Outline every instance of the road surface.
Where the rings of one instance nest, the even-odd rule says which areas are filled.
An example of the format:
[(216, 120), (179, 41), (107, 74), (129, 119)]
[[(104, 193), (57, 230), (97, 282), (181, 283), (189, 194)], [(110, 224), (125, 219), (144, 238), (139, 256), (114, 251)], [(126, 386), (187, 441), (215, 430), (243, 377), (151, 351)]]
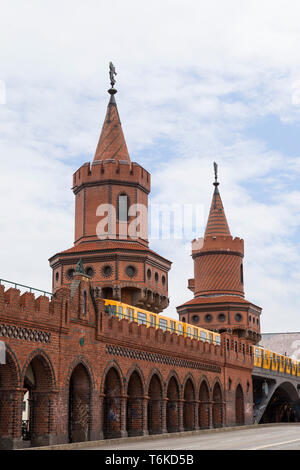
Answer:
[(86, 447), (87, 450), (166, 450), (300, 450), (300, 423), (291, 425), (285, 424), (269, 427), (262, 427), (258, 426), (250, 429), (242, 429), (231, 431), (221, 431), (213, 433), (202, 433), (186, 436), (182, 436), (135, 441), (114, 443), (95, 447)]

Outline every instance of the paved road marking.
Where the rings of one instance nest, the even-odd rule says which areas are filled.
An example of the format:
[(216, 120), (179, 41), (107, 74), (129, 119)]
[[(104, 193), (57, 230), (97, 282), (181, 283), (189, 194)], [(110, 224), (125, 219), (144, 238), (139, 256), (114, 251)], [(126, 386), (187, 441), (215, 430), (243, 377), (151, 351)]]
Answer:
[(287, 441), (283, 441), (278, 443), (274, 443), (257, 447), (255, 447), (244, 449), (242, 450), (257, 450), (265, 448), (272, 447), (276, 446), (283, 445), (295, 442), (300, 441), (300, 438), (296, 439)]

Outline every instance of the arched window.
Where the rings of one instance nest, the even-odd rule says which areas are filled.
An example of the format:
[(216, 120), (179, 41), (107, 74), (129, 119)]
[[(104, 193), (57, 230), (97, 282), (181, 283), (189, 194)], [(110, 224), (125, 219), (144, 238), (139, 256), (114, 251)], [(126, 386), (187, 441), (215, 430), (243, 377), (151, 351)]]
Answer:
[(83, 296), (83, 309), (82, 311), (83, 315), (86, 315), (86, 302), (87, 296), (86, 291), (84, 291)]
[(240, 281), (243, 285), (243, 264), (241, 264), (240, 267)]
[(128, 196), (125, 194), (120, 194), (118, 198), (118, 217), (120, 222), (127, 222), (128, 220)]

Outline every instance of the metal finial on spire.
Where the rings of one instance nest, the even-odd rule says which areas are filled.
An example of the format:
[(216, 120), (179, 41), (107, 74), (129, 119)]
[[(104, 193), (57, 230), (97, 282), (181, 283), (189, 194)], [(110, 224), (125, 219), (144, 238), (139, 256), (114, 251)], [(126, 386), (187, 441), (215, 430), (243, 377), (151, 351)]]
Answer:
[(112, 62), (109, 62), (109, 71), (111, 86), (113, 89), (116, 82), (115, 78), (113, 77), (117, 75), (117, 73), (114, 66)]
[(216, 162), (214, 162), (214, 166), (215, 180), (214, 184), (215, 186), (219, 185), (218, 180), (218, 166)]

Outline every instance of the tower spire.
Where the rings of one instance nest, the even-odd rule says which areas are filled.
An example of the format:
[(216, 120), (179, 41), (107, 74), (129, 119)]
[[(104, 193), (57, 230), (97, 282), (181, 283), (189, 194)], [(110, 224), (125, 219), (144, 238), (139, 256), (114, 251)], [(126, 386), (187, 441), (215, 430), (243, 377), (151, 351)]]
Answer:
[(110, 61), (109, 67), (109, 71), (111, 87), (108, 91), (110, 97), (104, 122), (94, 157), (94, 162), (101, 160), (120, 160), (129, 162), (131, 161), (129, 155), (121, 124), (116, 102), (114, 95), (118, 92), (114, 87), (116, 82), (114, 78), (116, 74), (115, 68)]
[(219, 236), (217, 235), (226, 236), (231, 236), (224, 209), (218, 187), (219, 186), (218, 177), (218, 166), (216, 162), (214, 163), (215, 180), (213, 184), (215, 187), (209, 215), (204, 236)]

